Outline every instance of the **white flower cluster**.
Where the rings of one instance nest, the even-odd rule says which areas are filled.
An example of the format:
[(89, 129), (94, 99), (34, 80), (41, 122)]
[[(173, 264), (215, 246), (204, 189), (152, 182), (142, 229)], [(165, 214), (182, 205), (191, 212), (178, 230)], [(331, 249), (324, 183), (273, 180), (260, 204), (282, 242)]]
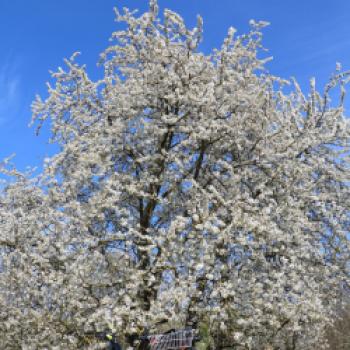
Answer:
[(60, 151), (45, 163), (44, 173), (37, 179), (3, 168), (7, 175), (15, 178), (5, 186), (0, 198), (0, 347), (5, 349), (84, 349), (98, 345), (94, 333), (108, 331), (116, 334), (125, 347), (136, 348), (135, 338), (146, 330), (159, 332), (164, 328), (191, 326), (208, 330), (213, 348), (276, 349), (321, 349), (327, 346), (323, 339), (325, 328), (333, 319), (339, 293), (349, 282), (349, 123), (343, 114), (343, 105), (331, 106), (328, 94), (336, 85), (345, 85), (350, 74), (337, 72), (321, 96), (312, 80), (309, 95), (305, 96), (295, 81), (287, 94), (283, 86), (290, 83), (271, 75), (263, 69), (267, 59), (258, 58), (261, 45), (261, 29), (267, 22), (251, 22), (252, 32), (238, 37), (232, 27), (221, 48), (207, 55), (198, 50), (202, 36), (202, 20), (190, 31), (180, 15), (165, 9), (163, 22), (159, 19), (157, 1), (151, 0), (149, 12), (138, 17), (126, 8), (122, 14), (116, 11), (118, 20), (126, 22), (125, 29), (113, 34), (114, 43), (102, 54), (104, 78), (96, 82), (90, 80), (84, 67), (76, 63), (75, 56), (66, 61), (67, 68), (51, 74), (57, 82), (48, 89), (49, 97), (44, 101), (39, 98), (33, 103), (33, 121), (40, 124), (49, 118), (52, 128), (52, 141), (60, 145)]

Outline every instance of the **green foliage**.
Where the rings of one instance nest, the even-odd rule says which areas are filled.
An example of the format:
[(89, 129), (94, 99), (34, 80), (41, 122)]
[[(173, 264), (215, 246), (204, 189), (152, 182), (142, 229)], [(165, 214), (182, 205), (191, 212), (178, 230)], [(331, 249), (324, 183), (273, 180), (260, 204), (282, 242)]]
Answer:
[(215, 345), (214, 339), (211, 334), (210, 327), (210, 323), (208, 318), (205, 319), (199, 323), (199, 331), (200, 341), (196, 344), (196, 348), (199, 350), (207, 350), (214, 349), (214, 343)]

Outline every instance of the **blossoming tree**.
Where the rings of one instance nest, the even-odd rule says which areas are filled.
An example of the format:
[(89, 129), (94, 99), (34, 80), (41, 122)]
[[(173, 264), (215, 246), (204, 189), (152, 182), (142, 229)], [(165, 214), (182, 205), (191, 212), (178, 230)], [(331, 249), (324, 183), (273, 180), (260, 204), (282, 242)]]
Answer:
[[(75, 55), (65, 62), (68, 67), (52, 74), (56, 84), (49, 86), (47, 100), (38, 99), (33, 103), (33, 119), (39, 126), (49, 118), (52, 130), (52, 141), (60, 145), (60, 151), (45, 163), (45, 170), (37, 182), (21, 175), (4, 190), (1, 201), (1, 244), (2, 260), (0, 336), (7, 348), (50, 349), (85, 349), (93, 340), (94, 333), (104, 331), (116, 333), (123, 345), (137, 348), (137, 336), (145, 332), (157, 332), (167, 328), (191, 326), (206, 333), (206, 349), (266, 349), (309, 349), (326, 347), (324, 340), (325, 329), (334, 318), (338, 291), (349, 282), (349, 185), (349, 147), (350, 127), (343, 110), (344, 87), (349, 75), (338, 70), (320, 95), (312, 79), (309, 94), (305, 96), (295, 80), (287, 81), (271, 75), (264, 67), (267, 60), (260, 58), (261, 30), (268, 23), (251, 21), (251, 32), (238, 37), (231, 27), (221, 47), (208, 54), (201, 53), (202, 18), (194, 29), (188, 29), (178, 14), (165, 9), (163, 20), (159, 20), (157, 1), (151, 0), (149, 11), (138, 17), (126, 8), (123, 13), (116, 12), (117, 19), (126, 23), (125, 29), (113, 33), (113, 44), (100, 56), (105, 75), (98, 81), (90, 80), (84, 67), (77, 64)], [(341, 88), (340, 104), (330, 103), (329, 91), (337, 86)]]

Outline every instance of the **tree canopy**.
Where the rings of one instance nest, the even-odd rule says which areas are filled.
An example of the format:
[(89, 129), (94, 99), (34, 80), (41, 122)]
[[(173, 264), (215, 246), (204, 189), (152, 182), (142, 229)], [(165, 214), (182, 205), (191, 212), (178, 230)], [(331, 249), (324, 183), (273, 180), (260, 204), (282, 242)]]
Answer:
[[(139, 16), (130, 10), (116, 11), (117, 20), (125, 22), (124, 29), (112, 34), (113, 42), (100, 56), (104, 75), (100, 81), (90, 81), (85, 67), (78, 64), (75, 54), (65, 62), (66, 66), (53, 73), (54, 84), (48, 85), (48, 97), (42, 100), (39, 96), (33, 104), (33, 121), (39, 129), (47, 119), (52, 127), (51, 141), (60, 145), (59, 153), (46, 160), (42, 174), (35, 178), (4, 165), (3, 171), (15, 179), (6, 184), (0, 198), (0, 248), (1, 256), (0, 301), (0, 338), (6, 349), (85, 349), (94, 342), (95, 332), (110, 331), (126, 346), (137, 348), (136, 338), (144, 332), (158, 332), (168, 328), (190, 326), (200, 330), (207, 343), (200, 345), (209, 349), (302, 349), (327, 348), (326, 329), (337, 315), (339, 295), (349, 284), (349, 121), (344, 115), (344, 88), (350, 74), (337, 70), (321, 94), (316, 88), (315, 79), (311, 80), (309, 93), (305, 95), (295, 80), (285, 80), (270, 74), (266, 69), (261, 30), (268, 23), (251, 21), (251, 31), (238, 37), (234, 28), (230, 28), (222, 46), (208, 54), (200, 51), (204, 24), (199, 16), (196, 28), (188, 29), (180, 15), (167, 9), (159, 18), (157, 1), (151, 0), (149, 11)], [(340, 87), (339, 105), (330, 101), (330, 90)]]

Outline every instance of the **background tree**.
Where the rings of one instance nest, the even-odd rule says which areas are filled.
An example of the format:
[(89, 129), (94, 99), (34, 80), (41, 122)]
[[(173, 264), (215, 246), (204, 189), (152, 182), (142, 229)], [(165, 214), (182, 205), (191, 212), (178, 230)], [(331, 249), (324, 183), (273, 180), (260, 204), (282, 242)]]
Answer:
[[(126, 8), (122, 14), (116, 11), (117, 19), (126, 23), (124, 30), (113, 33), (114, 42), (101, 56), (104, 78), (96, 83), (90, 80), (84, 67), (76, 63), (75, 55), (66, 61), (67, 69), (52, 74), (56, 84), (49, 86), (49, 96), (44, 102), (38, 97), (33, 104), (34, 121), (41, 123), (50, 118), (53, 141), (60, 145), (60, 151), (47, 162), (39, 183), (28, 188), (22, 180), (7, 188), (3, 195), (3, 248), (7, 249), (8, 236), (16, 229), (18, 240), (2, 258), (7, 267), (2, 286), (3, 323), (13, 325), (11, 334), (3, 331), (2, 337), (17, 342), (15, 348), (29, 344), (34, 349), (68, 347), (72, 349), (86, 348), (95, 332), (109, 330), (116, 333), (125, 344), (136, 347), (135, 337), (145, 331), (160, 331), (164, 328), (190, 326), (199, 328), (207, 340), (206, 348), (287, 349), (309, 349), (326, 347), (325, 329), (336, 315), (336, 303), (340, 285), (349, 282), (348, 260), (349, 196), (348, 177), (349, 123), (343, 114), (343, 90), (349, 73), (336, 73), (320, 95), (312, 79), (308, 96), (304, 95), (295, 81), (289, 82), (273, 76), (263, 68), (267, 59), (258, 58), (261, 47), (261, 29), (268, 23), (252, 21), (249, 34), (237, 36), (231, 27), (221, 47), (207, 55), (199, 51), (203, 23), (199, 16), (196, 28), (189, 30), (179, 15), (169, 10), (164, 10), (164, 20), (159, 20), (157, 1), (150, 0), (150, 11), (138, 17)], [(19, 271), (27, 293), (12, 293), (9, 303), (7, 285), (19, 292), (13, 273)], [(17, 211), (10, 204), (13, 197), (27, 221), (12, 222), (6, 219)], [(342, 91), (338, 106), (330, 105), (329, 90), (339, 85)], [(16, 254), (27, 263), (11, 265), (11, 254)], [(32, 246), (28, 231), (37, 239), (37, 245)], [(34, 207), (23, 204), (38, 197)], [(37, 268), (33, 256), (41, 260)], [(34, 310), (37, 317), (28, 316)]]

